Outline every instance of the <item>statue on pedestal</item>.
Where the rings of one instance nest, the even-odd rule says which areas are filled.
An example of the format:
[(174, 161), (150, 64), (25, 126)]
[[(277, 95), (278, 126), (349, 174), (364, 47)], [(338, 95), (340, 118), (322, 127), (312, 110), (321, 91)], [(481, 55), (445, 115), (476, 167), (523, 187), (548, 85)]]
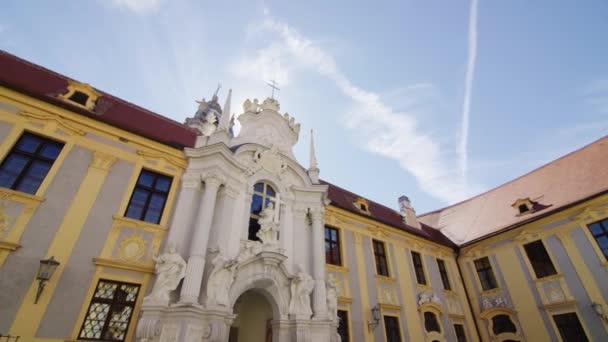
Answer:
[(237, 264), (237, 260), (225, 258), (222, 254), (218, 254), (212, 261), (213, 269), (209, 277), (207, 284), (207, 301), (208, 305), (212, 305), (216, 304), (225, 306), (229, 306), (229, 291), (235, 278), (235, 271)]
[(278, 224), (274, 221), (275, 215), (274, 209), (274, 205), (271, 201), (268, 206), (261, 211), (258, 221), (260, 228), (256, 235), (261, 241), (265, 249), (278, 247), (278, 233), (279, 229)]
[(326, 280), (326, 287), (327, 307), (330, 319), (334, 322), (337, 318), (337, 302), (338, 294), (337, 285), (334, 278), (332, 274), (329, 274)]
[(303, 271), (301, 266), (298, 266), (299, 270), (297, 274), (291, 281), (290, 291), (291, 293), (291, 298), (289, 308), (289, 314), (298, 317), (303, 317), (310, 318), (312, 312), (310, 300), (310, 296), (314, 288), (314, 281), (310, 275)]
[(184, 278), (186, 270), (186, 263), (179, 253), (177, 253), (174, 244), (169, 244), (167, 252), (153, 257), (154, 262), (155, 260), (155, 268), (157, 277), (151, 292), (144, 300), (150, 302), (166, 305), (168, 305), (170, 292), (176, 289), (182, 278)]

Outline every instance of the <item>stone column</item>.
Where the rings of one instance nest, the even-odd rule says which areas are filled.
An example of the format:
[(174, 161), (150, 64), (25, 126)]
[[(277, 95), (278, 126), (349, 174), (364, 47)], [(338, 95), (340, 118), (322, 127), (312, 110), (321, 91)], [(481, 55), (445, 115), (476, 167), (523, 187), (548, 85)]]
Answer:
[(191, 235), (190, 230), (195, 210), (195, 204), (198, 199), (196, 196), (201, 186), (201, 181), (200, 176), (184, 175), (182, 179), (180, 190), (167, 238), (168, 243), (175, 243), (177, 251), (183, 256), (187, 258), (189, 245), (187, 241), (186, 237)]
[(201, 204), (195, 224), (193, 237), (191, 243), (189, 256), (184, 281), (181, 292), (180, 298), (180, 302), (187, 304), (198, 303), (198, 299), (201, 288), (202, 280), (205, 264), (205, 260), (208, 240), (213, 217), (218, 190), (223, 181), (222, 177), (216, 174), (212, 174), (204, 177), (205, 187), (201, 202)]
[(312, 222), (312, 246), (313, 268), (313, 276), (315, 280), (315, 286), (313, 294), (313, 305), (314, 319), (323, 319), (327, 318), (326, 292), (325, 281), (325, 268), (324, 237), (324, 208), (314, 208), (310, 210)]
[[(292, 210), (293, 200), (288, 198), (288, 196), (284, 196), (283, 202), (280, 206), (280, 235), (279, 237), (281, 249), (283, 249), (283, 253), (288, 257), (288, 262), (292, 265), (294, 256), (292, 247), (294, 238), (293, 235), (293, 221)], [(291, 271), (292, 269), (290, 266), (289, 268)]]

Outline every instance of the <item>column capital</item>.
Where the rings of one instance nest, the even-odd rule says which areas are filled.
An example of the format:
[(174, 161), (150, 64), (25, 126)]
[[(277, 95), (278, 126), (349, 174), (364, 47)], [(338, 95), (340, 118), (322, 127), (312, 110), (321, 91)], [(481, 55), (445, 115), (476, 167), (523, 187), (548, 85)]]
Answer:
[(201, 184), (201, 178), (194, 175), (184, 175), (182, 178), (182, 188), (186, 188), (195, 189), (200, 188)]
[(226, 177), (218, 172), (216, 171), (209, 171), (201, 174), (201, 179), (204, 181), (206, 185), (213, 185), (218, 186), (218, 187), (226, 182)]
[(309, 211), (313, 222), (318, 220), (323, 221), (324, 219), (325, 212), (325, 208), (323, 207), (318, 207), (314, 208), (310, 208)]

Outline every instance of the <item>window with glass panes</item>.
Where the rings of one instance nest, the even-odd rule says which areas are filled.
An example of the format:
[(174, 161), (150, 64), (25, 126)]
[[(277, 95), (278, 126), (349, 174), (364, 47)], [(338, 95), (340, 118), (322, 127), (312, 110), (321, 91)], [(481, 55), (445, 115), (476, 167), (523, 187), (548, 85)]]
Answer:
[(157, 224), (160, 222), (172, 181), (171, 177), (163, 175), (143, 169), (140, 174), (128, 205), (125, 215), (127, 217), (143, 221)]
[(453, 325), (457, 341), (458, 342), (467, 342), (466, 336), (464, 328), (465, 327), (461, 324), (455, 324)]
[(329, 264), (341, 266), (340, 236), (338, 229), (326, 226), (325, 229), (325, 249), (326, 263)]
[(451, 290), (451, 286), (448, 273), (445, 264), (444, 260), (440, 259), (436, 259), (442, 282), (443, 286), (445, 290)]
[(388, 277), (389, 275), (385, 246), (384, 242), (376, 240), (372, 240), (373, 249), (375, 260), (377, 274), (379, 275)]
[(5, 158), (0, 166), (0, 186), (14, 190), (31, 194), (35, 194), (44, 179), (63, 148), (64, 144), (50, 139), (45, 138), (29, 133), (24, 133), (19, 139)]
[(341, 338), (341, 342), (349, 342), (349, 325), (348, 312), (344, 310), (337, 310), (337, 315), (339, 319), (339, 324), (337, 329), (338, 333)]
[(557, 327), (561, 337), (563, 341), (570, 341), (585, 342), (589, 341), (576, 313), (572, 312), (573, 313), (567, 313), (555, 315), (554, 314), (553, 319)]
[(484, 257), (474, 261), (475, 267), (483, 290), (488, 290), (493, 289), (498, 287), (490, 262), (488, 257)]
[(494, 335), (498, 335), (502, 333), (516, 333), (517, 329), (515, 325), (509, 316), (505, 314), (500, 314), (492, 317), (492, 328)]
[(441, 330), (436, 314), (432, 312), (424, 312), (424, 320), (425, 330), (428, 332), (441, 332)]
[(608, 261), (608, 218), (601, 221), (596, 222), (588, 225), (589, 230), (596, 241), (600, 249)]
[(140, 288), (140, 285), (101, 279), (96, 288), (88, 309), (77, 340), (118, 341), (125, 341), (132, 315)]
[(385, 332), (387, 340), (387, 342), (401, 342), (401, 338), (399, 322), (397, 317), (393, 316), (384, 316), (384, 320)]
[(257, 234), (260, 228), (258, 221), (259, 220), (261, 211), (267, 207), (272, 202), (276, 209), (275, 200), (276, 202), (276, 192), (272, 186), (263, 182), (259, 182), (254, 185), (254, 193), (253, 193), (250, 211), (250, 218), (249, 222), (248, 239), (254, 241), (259, 241)]
[(421, 255), (417, 252), (412, 251), (411, 254), (417, 281), (418, 284), (425, 285), (427, 284), (426, 277), (422, 260)]
[(556, 274), (557, 272), (549, 255), (542, 241), (538, 240), (524, 245), (524, 249), (531, 264), (537, 278), (541, 278)]

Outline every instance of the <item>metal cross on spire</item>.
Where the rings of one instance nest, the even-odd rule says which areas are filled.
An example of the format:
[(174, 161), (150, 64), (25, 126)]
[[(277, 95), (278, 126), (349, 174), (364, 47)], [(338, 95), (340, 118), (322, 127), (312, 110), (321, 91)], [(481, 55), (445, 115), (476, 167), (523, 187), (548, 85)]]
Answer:
[(279, 90), (281, 89), (277, 87), (277, 84), (275, 80), (271, 80), (270, 83), (268, 83), (266, 84), (272, 88), (271, 98), (274, 99), (274, 94), (275, 90), (281, 91)]

